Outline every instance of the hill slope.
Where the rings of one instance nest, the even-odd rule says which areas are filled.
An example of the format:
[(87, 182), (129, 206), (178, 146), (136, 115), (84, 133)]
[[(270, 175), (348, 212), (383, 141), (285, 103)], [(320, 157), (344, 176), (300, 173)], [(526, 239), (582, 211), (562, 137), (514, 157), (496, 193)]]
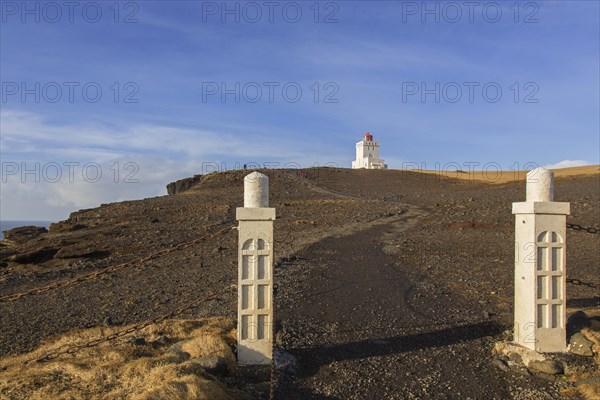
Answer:
[[(374, 171), (321, 168), (308, 170), (307, 180), (292, 170), (266, 170), (271, 179), (271, 206), (278, 208), (275, 226), (276, 277), (279, 288), (275, 298), (278, 347), (296, 356), (300, 362), (298, 374), (282, 380), (280, 389), (290, 398), (376, 398), (379, 392), (390, 398), (465, 398), (522, 398), (523, 393), (533, 393), (531, 398), (557, 398), (560, 384), (529, 376), (520, 377), (493, 367), (489, 354), (492, 344), (512, 325), (513, 221), (511, 202), (524, 200), (524, 181), (490, 185), (477, 181), (452, 179), (406, 171)], [(204, 175), (190, 189), (174, 195), (112, 204), (73, 213), (67, 221), (51, 226), (50, 232), (2, 241), (0, 297), (118, 265), (235, 225), (235, 207), (242, 205), (244, 170)], [(228, 232), (190, 247), (86, 281), (1, 304), (0, 354), (15, 355), (34, 349), (43, 339), (79, 328), (138, 323), (169, 312), (237, 281), (236, 234)], [(572, 202), (571, 222), (600, 228), (600, 180), (595, 175), (558, 178), (555, 200)], [(589, 283), (599, 283), (600, 235), (568, 231), (568, 276)], [(231, 292), (220, 299), (182, 313), (179, 318), (221, 317), (236, 318), (235, 295)], [(597, 316), (600, 302), (597, 289), (583, 285), (568, 285), (569, 311), (582, 310)], [(230, 384), (243, 389), (248, 378), (234, 373)]]

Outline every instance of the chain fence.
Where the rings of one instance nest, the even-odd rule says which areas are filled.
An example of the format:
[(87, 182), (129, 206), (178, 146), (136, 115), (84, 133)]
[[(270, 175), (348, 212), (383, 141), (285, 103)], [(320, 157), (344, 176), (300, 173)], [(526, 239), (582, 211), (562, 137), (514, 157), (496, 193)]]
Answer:
[[(237, 290), (237, 284), (232, 284), (221, 290), (211, 293), (200, 299), (190, 302), (167, 313), (114, 332), (108, 335), (93, 339), (82, 343), (66, 344), (33, 358), (20, 362), (21, 365), (28, 365), (35, 362), (39, 363), (48, 362), (64, 355), (74, 355), (84, 349), (92, 348), (101, 344), (131, 335), (153, 325), (175, 317), (189, 310), (209, 302), (217, 300)], [(212, 233), (204, 235), (196, 239), (151, 254), (134, 260), (108, 267), (103, 270), (56, 282), (52, 284), (23, 291), (0, 297), (0, 303), (6, 303), (18, 300), (24, 297), (36, 295), (57, 289), (96, 279), (117, 271), (130, 267), (143, 264), (147, 262), (169, 254), (215, 238), (236, 229), (237, 225), (224, 228)], [(275, 352), (274, 350), (270, 368), (269, 393), (269, 400), (277, 399), (277, 390), (278, 378)], [(278, 243), (280, 245), (289, 246), (291, 251), (292, 243), (290, 232), (286, 232)], [(204, 228), (209, 229), (225, 223), (221, 222)], [(237, 303), (237, 298), (227, 304)], [(10, 368), (6, 365), (3, 369)]]
[[(0, 297), (0, 303), (12, 302), (27, 296), (36, 295), (52, 290), (96, 279), (105, 275), (137, 265), (142, 265), (147, 262), (169, 254), (215, 238), (236, 229), (238, 226), (230, 226), (202, 236), (196, 239), (176, 245), (176, 246), (153, 253), (147, 256), (123, 263), (108, 267), (102, 270), (61, 281), (48, 285)], [(41, 356), (22, 362), (22, 364), (28, 364), (32, 362), (42, 362), (51, 360), (66, 354), (74, 354), (85, 348), (89, 348), (132, 334), (152, 325), (174, 317), (200, 305), (218, 299), (238, 287), (232, 284), (225, 289), (212, 293), (205, 297), (191, 302), (172, 311), (149, 320), (136, 324), (103, 337), (94, 339), (83, 343), (64, 345)], [(225, 221), (205, 227), (207, 230), (216, 226), (222, 225)]]
[(596, 289), (600, 289), (600, 284), (584, 281), (580, 279), (571, 278), (567, 278), (565, 282), (578, 286), (585, 286)]
[(579, 231), (586, 232), (592, 234), (598, 234), (600, 233), (600, 229), (593, 227), (584, 227), (578, 224), (570, 223), (566, 223), (567, 230), (568, 229), (570, 229), (575, 231)]
[[(66, 344), (41, 355), (21, 362), (22, 366), (35, 362), (41, 363), (50, 361), (64, 355), (73, 355), (83, 350), (133, 334), (153, 325), (175, 317), (191, 309), (220, 298), (237, 290), (237, 284), (232, 284), (222, 290), (214, 292), (199, 300), (193, 301), (170, 312), (136, 324), (101, 337), (81, 343)], [(93, 280), (117, 271), (130, 267), (143, 264), (149, 261), (212, 239), (238, 228), (234, 226), (221, 229), (188, 242), (182, 243), (170, 248), (153, 253), (147, 256), (123, 263), (108, 267), (102, 270), (57, 282), (52, 284), (0, 297), (0, 303), (5, 303), (15, 301), (27, 296), (37, 295), (48, 291), (73, 285), (79, 283)], [(269, 387), (269, 399), (277, 399), (277, 367), (274, 352), (271, 363)], [(292, 238), (287, 231), (278, 245), (291, 246)], [(222, 222), (204, 228), (209, 229), (222, 224)], [(230, 302), (237, 303), (237, 298)]]
[(168, 313), (134, 325), (106, 336), (88, 341), (84, 343), (74, 344), (62, 346), (47, 353), (41, 356), (24, 362), (24, 364), (28, 364), (34, 361), (39, 362), (45, 362), (66, 354), (74, 354), (85, 348), (89, 348), (94, 347), (102, 343), (117, 339), (139, 331), (151, 325), (159, 323), (167, 319), (172, 318), (200, 305), (217, 299), (236, 289), (237, 285), (231, 285), (226, 288), (212, 293), (207, 296), (196, 301), (193, 301)]
[[(570, 223), (566, 223), (566, 227), (571, 230), (584, 232), (592, 234), (600, 234), (600, 229), (591, 226), (587, 227), (583, 227), (582, 225), (578, 224)], [(584, 286), (595, 289), (600, 289), (600, 284), (586, 281), (579, 279), (571, 278), (567, 278), (565, 282), (578, 286)]]
[[(34, 362), (46, 362), (57, 358), (63, 355), (73, 355), (84, 349), (89, 348), (136, 333), (151, 325), (156, 324), (177, 316), (189, 310), (218, 299), (238, 289), (236, 284), (232, 284), (221, 290), (211, 293), (200, 299), (190, 302), (167, 313), (154, 318), (128, 327), (105, 336), (82, 343), (64, 345), (40, 356), (23, 362), (24, 365)], [(23, 291), (0, 297), (0, 303), (5, 303), (15, 301), (27, 296), (37, 295), (49, 291), (100, 278), (111, 273), (148, 262), (175, 252), (215, 238), (236, 229), (236, 226), (230, 226), (197, 238), (134, 260), (111, 266), (101, 270), (36, 288)], [(269, 400), (277, 399), (278, 378), (276, 354), (274, 347), (270, 368)], [(281, 236), (281, 239), (275, 241), (278, 245), (293, 253), (293, 238), (291, 232), (293, 228), (289, 227), (287, 232)], [(600, 229), (592, 227), (584, 227), (578, 224), (567, 223), (566, 227), (572, 230), (596, 234), (600, 233)], [(569, 284), (588, 287), (596, 289), (600, 288), (599, 284), (588, 282), (578, 279), (566, 278)], [(224, 221), (204, 228), (207, 230), (223, 224)]]
[[(62, 280), (48, 285), (35, 288), (0, 297), (0, 303), (5, 303), (15, 301), (27, 296), (38, 295), (53, 290), (100, 278), (114, 272), (138, 265), (142, 265), (147, 262), (167, 255), (174, 252), (188, 248), (202, 242), (210, 240), (233, 230), (236, 229), (236, 226), (224, 228), (214, 233), (204, 235), (191, 241), (179, 244), (173, 247), (156, 252), (144, 257), (139, 258), (134, 260), (108, 267), (102, 270), (78, 276), (74, 278)], [(221, 224), (214, 224), (208, 228), (216, 226)]]

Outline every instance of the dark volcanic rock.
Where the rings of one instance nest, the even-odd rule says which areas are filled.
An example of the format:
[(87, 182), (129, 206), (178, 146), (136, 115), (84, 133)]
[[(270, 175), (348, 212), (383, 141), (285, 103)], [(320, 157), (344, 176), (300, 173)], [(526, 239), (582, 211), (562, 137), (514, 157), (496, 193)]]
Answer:
[(20, 244), (30, 240), (48, 232), (46, 228), (42, 227), (32, 226), (24, 226), (22, 227), (18, 227), (7, 231), (3, 231), (4, 239)]
[(590, 326), (590, 322), (588, 316), (582, 311), (580, 310), (568, 316), (566, 325), (567, 331), (567, 336), (569, 337), (580, 331), (583, 328)]
[(561, 363), (557, 361), (553, 360), (545, 360), (541, 361), (532, 361), (528, 366), (529, 369), (533, 371), (538, 372), (544, 373), (550, 375), (554, 375), (563, 373), (563, 367)]
[(49, 247), (43, 247), (32, 251), (29, 251), (11, 256), (7, 260), (10, 261), (21, 264), (32, 264), (41, 263), (49, 260), (53, 258), (58, 251), (58, 249)]
[(131, 344), (137, 346), (142, 346), (146, 344), (146, 342), (145, 338), (141, 337), (131, 337), (126, 341)]
[(50, 232), (52, 233), (65, 232), (70, 232), (79, 230), (87, 228), (87, 226), (82, 224), (73, 224), (68, 221), (62, 221), (60, 222), (54, 223), (50, 225)]
[(586, 338), (582, 333), (576, 333), (570, 338), (569, 347), (569, 351), (573, 354), (589, 357), (593, 357), (593, 353), (592, 349), (593, 343)]
[(214, 375), (225, 375), (228, 371), (227, 363), (224, 358), (214, 355), (206, 356), (190, 360), (190, 363), (197, 367), (204, 369), (207, 372)]
[(166, 186), (168, 195), (171, 195), (183, 192), (188, 190), (201, 181), (203, 175), (195, 175), (192, 177), (179, 180), (170, 183)]
[(92, 259), (104, 258), (110, 255), (110, 252), (105, 250), (96, 249), (92, 247), (85, 247), (81, 248), (76, 246), (70, 246), (68, 247), (63, 247), (56, 253), (55, 257), (60, 259), (79, 258), (94, 258)]

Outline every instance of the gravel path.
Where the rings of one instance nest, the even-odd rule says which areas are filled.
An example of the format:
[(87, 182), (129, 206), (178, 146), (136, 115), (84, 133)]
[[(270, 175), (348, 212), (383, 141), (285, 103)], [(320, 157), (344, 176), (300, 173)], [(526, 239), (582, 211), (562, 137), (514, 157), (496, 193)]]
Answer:
[[(324, 168), (310, 171), (308, 179), (301, 179), (292, 171), (269, 170), (272, 207), (276, 207), (275, 238), (277, 293), (275, 298), (277, 348), (298, 358), (297, 370), (280, 376), (279, 396), (284, 399), (557, 399), (562, 382), (496, 367), (490, 354), (494, 342), (505, 338), (512, 325), (514, 251), (511, 203), (525, 198), (523, 182), (495, 185), (436, 178), (400, 171), (370, 171)], [(105, 205), (94, 209), (78, 211), (47, 233), (32, 239), (0, 242), (0, 297), (102, 269), (195, 239), (220, 227), (235, 225), (235, 207), (241, 205), (244, 170), (204, 176), (190, 191), (168, 196)], [(155, 260), (90, 281), (0, 305), (0, 356), (20, 354), (36, 348), (43, 339), (75, 329), (103, 325), (108, 320), (117, 325), (146, 321), (236, 282), (236, 234), (232, 233)], [(567, 221), (600, 228), (600, 181), (596, 176), (556, 180), (556, 201), (571, 201), (572, 214)], [(568, 231), (568, 276), (589, 283), (599, 283), (600, 235)], [(568, 312), (582, 310), (591, 315), (600, 314), (598, 291), (589, 285), (568, 285)], [(181, 317), (227, 316), (235, 319), (235, 293), (185, 313)], [(264, 389), (269, 376), (231, 376), (226, 383), (245, 390), (251, 382)]]
[(524, 375), (507, 374), (493, 365), (490, 353), (493, 342), (500, 339), (505, 326), (486, 315), (478, 302), (474, 304), (449, 290), (437, 290), (437, 284), (424, 276), (418, 281), (412, 281), (405, 270), (411, 266), (399, 264), (392, 255), (384, 253), (381, 246), (389, 235), (411, 226), (403, 220), (393, 224), (383, 224), (348, 236), (327, 239), (301, 252), (297, 261), (283, 266), (277, 271), (281, 289), (277, 294), (278, 348), (298, 358), (298, 370), (281, 378), (279, 395), (287, 399), (406, 399), (417, 398), (440, 399), (505, 399), (509, 398), (558, 399), (558, 386)]

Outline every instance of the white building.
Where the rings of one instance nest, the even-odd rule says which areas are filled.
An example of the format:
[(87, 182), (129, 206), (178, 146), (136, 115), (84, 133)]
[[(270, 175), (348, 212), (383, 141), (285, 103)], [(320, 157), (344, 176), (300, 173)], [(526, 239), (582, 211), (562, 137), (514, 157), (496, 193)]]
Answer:
[(356, 143), (356, 160), (352, 162), (352, 169), (384, 169), (388, 167), (380, 157), (380, 146), (378, 142), (373, 141), (373, 135), (367, 132), (363, 137), (363, 138), (360, 142)]

